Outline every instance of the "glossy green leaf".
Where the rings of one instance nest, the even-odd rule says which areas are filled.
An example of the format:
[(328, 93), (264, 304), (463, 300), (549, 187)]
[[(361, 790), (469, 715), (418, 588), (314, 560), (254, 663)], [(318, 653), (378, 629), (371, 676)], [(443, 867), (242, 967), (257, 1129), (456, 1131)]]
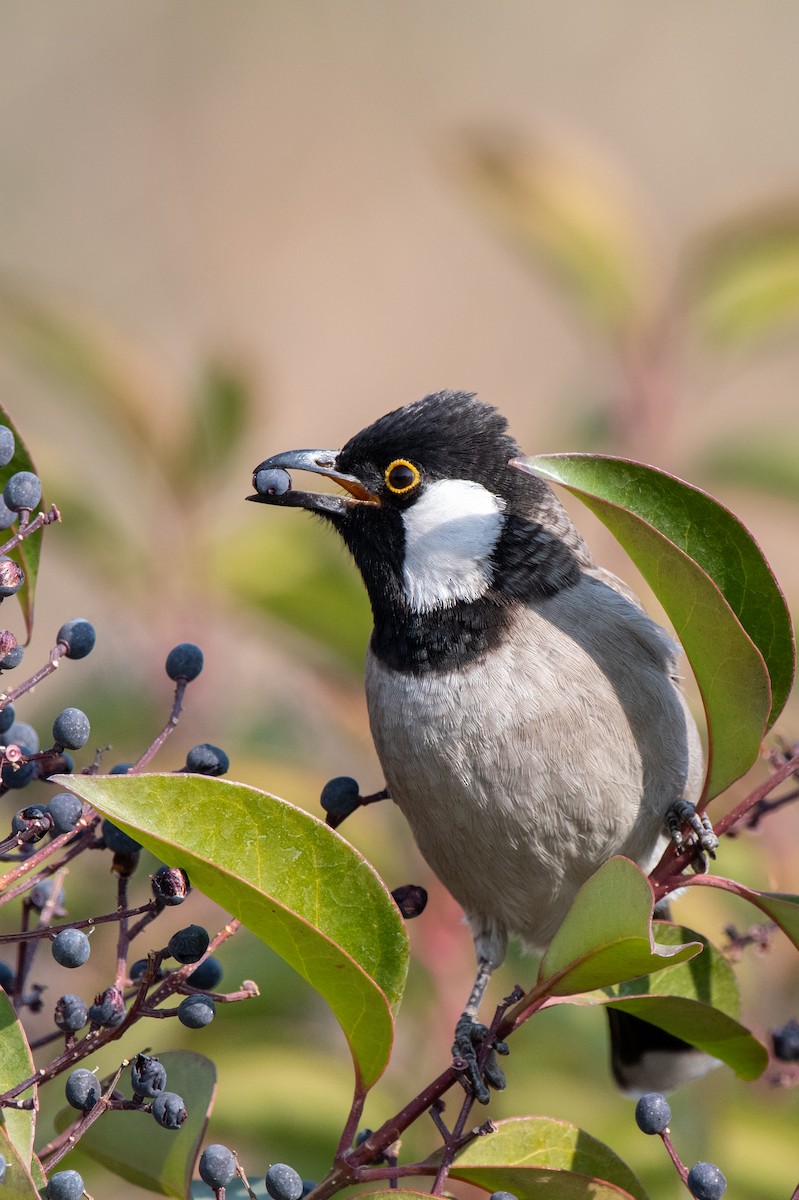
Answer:
[(518, 467), (562, 485), (583, 501), (615, 535), (647, 580), (673, 622), (697, 679), (707, 714), (710, 750), (705, 796), (711, 799), (743, 774), (758, 757), (762, 736), (783, 709), (793, 681), (795, 654), (790, 615), (778, 585), (756, 542), (734, 515), (702, 491), (652, 467), (622, 459), (578, 454), (542, 456), (517, 460)]
[(607, 986), (657, 970), (667, 965), (683, 962), (697, 954), (702, 948), (695, 943), (684, 945), (659, 945), (653, 942), (650, 932), (653, 896), (649, 883), (641, 870), (628, 859), (616, 857), (604, 864), (581, 888), (541, 962), (535, 992), (555, 996), (565, 996)]
[(624, 981), (606, 989), (607, 995), (620, 998), (647, 993), (672, 995), (701, 1002), (723, 1012), (736, 1020), (740, 1013), (740, 994), (734, 972), (727, 958), (701, 934), (687, 927), (656, 921), (653, 925), (653, 934), (659, 944), (677, 946), (687, 943), (700, 943), (703, 949), (689, 960), (645, 976)]
[(3, 1181), (0, 1185), (0, 1196), (5, 1200), (39, 1200), (40, 1195), (30, 1169), (30, 1159), (20, 1155), (16, 1145), (9, 1138), (5, 1128), (0, 1127), (0, 1151), (7, 1164)]
[[(27, 538), (11, 551), (9, 556), (20, 565), (25, 575), (25, 582), (16, 595), (22, 609), (28, 642), (32, 633), (35, 589), (38, 573), (43, 533), (41, 529)], [(4, 407), (0, 404), (0, 423), (12, 429), (15, 440), (15, 452), (11, 461), (4, 467), (0, 468), (0, 495), (11, 475), (21, 471), (28, 471), (38, 475), (36, 468), (21, 436)], [(17, 528), (16, 524), (8, 530), (0, 531), (0, 545), (13, 535)], [(38, 509), (46, 507), (43, 498)]]
[(463, 142), (456, 164), (457, 176), (493, 228), (536, 269), (546, 271), (578, 303), (593, 325), (612, 335), (631, 330), (645, 318), (652, 301), (651, 259), (640, 211), (618, 178), (612, 178), (605, 162), (590, 161), (583, 151), (539, 145), (524, 145), (507, 136), (474, 136)]
[[(194, 1163), (203, 1141), (216, 1090), (216, 1068), (213, 1062), (203, 1055), (183, 1050), (153, 1052), (166, 1068), (168, 1089), (184, 1098), (188, 1116), (177, 1131), (160, 1128), (149, 1113), (130, 1110), (105, 1112), (81, 1137), (80, 1150), (128, 1182), (162, 1195), (184, 1198), (188, 1192)], [(63, 1130), (73, 1123), (76, 1116), (74, 1108), (63, 1108), (56, 1117), (56, 1129)], [(117, 1087), (126, 1099), (132, 1099), (130, 1072), (125, 1070)]]
[[(35, 1073), (35, 1068), (25, 1032), (6, 993), (0, 989), (0, 1093), (4, 1093)], [(31, 1163), (37, 1114), (31, 1110), (1, 1108), (0, 1121), (8, 1138), (14, 1146), (17, 1154), (28, 1169)], [(28, 1099), (35, 1096), (36, 1088), (22, 1094), (20, 1099)]]
[(457, 1156), (451, 1171), (451, 1176), (489, 1191), (508, 1190), (522, 1200), (539, 1200), (551, 1196), (563, 1200), (616, 1200), (622, 1197), (646, 1200), (646, 1194), (639, 1180), (620, 1158), (604, 1144), (570, 1123), (543, 1117), (520, 1117), (498, 1122), (496, 1132), (473, 1140)]
[(629, 1013), (659, 1027), (693, 1045), (732, 1068), (741, 1079), (750, 1080), (758, 1078), (768, 1064), (768, 1051), (744, 1026), (725, 1013), (706, 1004), (679, 996), (646, 994), (635, 997), (629, 996), (603, 1001), (610, 1006)]
[(398, 909), (382, 881), (361, 855), (322, 822), (282, 800), (246, 786), (219, 779), (186, 775), (149, 775), (138, 777), (58, 777), (57, 784), (73, 790), (169, 864), (186, 869), (193, 884), (240, 920), (298, 971), (329, 1002), (349, 1042), (358, 1079), (369, 1088), (386, 1068), (393, 1040), (393, 1018), (404, 989), (408, 952), (407, 936)]
[(726, 349), (744, 346), (799, 322), (799, 203), (795, 198), (777, 207), (749, 212), (719, 228), (709, 231), (696, 240), (683, 273), (683, 289), (704, 335)]

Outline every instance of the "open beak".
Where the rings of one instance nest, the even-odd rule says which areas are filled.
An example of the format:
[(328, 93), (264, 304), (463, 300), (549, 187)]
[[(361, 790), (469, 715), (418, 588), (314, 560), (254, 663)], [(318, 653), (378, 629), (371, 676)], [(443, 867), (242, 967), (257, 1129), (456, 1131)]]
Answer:
[[(287, 473), (287, 477), (283, 487), (265, 492), (259, 491), (245, 498), (249, 501), (289, 507), (298, 507), (330, 515), (343, 514), (357, 504), (380, 505), (380, 500), (355, 477), (337, 470), (335, 465), (340, 451), (334, 450), (305, 449), (282, 452), (269, 458), (258, 465), (253, 474), (253, 485), (258, 489), (257, 478), (261, 472), (272, 471)], [(291, 470), (303, 470), (331, 478), (349, 494), (344, 496), (333, 493), (306, 492), (294, 490), (293, 482), (288, 474)]]

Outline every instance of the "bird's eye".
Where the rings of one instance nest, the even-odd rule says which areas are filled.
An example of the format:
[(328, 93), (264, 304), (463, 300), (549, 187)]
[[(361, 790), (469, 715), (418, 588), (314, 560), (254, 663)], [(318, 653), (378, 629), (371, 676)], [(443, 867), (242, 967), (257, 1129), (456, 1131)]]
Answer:
[(420, 481), (420, 472), (414, 465), (406, 460), (399, 459), (392, 462), (386, 470), (384, 476), (386, 485), (393, 494), (404, 494), (416, 487)]

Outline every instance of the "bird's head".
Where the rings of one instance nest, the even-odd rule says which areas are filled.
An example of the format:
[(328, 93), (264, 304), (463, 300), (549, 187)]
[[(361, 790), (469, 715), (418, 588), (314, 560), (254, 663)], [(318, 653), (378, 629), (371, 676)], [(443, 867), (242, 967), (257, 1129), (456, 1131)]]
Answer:
[[(523, 540), (528, 539), (523, 587), (537, 560), (536, 538), (546, 526), (546, 514), (556, 502), (547, 484), (508, 466), (520, 449), (508, 432), (505, 417), (469, 393), (443, 391), (386, 414), (350, 439), (340, 450), (298, 450), (279, 453), (260, 463), (253, 476), (256, 493), (248, 500), (285, 507), (304, 508), (330, 521), (343, 537), (364, 577), (377, 621), (387, 610), (423, 614), (479, 602), (490, 593), (501, 595), (504, 583), (521, 587), (518, 565)], [(344, 493), (320, 493), (295, 489), (289, 472), (303, 470), (327, 477), (339, 484)], [(559, 576), (564, 574), (563, 556), (557, 554)]]

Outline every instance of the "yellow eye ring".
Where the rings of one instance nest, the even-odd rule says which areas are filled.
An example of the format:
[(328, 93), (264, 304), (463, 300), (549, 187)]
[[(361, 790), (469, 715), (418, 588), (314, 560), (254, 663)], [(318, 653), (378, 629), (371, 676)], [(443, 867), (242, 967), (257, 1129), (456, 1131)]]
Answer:
[(418, 469), (411, 463), (404, 459), (398, 459), (390, 463), (384, 474), (384, 479), (387, 487), (393, 494), (400, 495), (407, 493), (418, 485), (421, 477)]

